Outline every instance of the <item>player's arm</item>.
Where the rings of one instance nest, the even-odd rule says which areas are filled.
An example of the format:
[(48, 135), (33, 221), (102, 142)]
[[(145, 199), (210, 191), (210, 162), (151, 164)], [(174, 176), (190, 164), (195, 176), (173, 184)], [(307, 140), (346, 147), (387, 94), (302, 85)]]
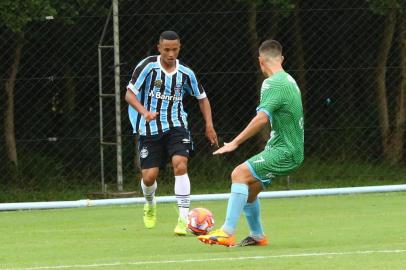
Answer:
[(137, 97), (142, 86), (146, 78), (151, 70), (151, 62), (154, 61), (154, 57), (148, 57), (140, 62), (136, 67), (133, 72), (131, 79), (128, 84), (126, 89), (127, 89), (125, 97), (126, 102), (130, 105), (140, 114), (145, 118), (146, 122), (149, 122), (157, 117), (158, 113), (156, 112), (151, 112), (146, 109), (140, 102)]
[(205, 134), (208, 139), (212, 145), (218, 146), (218, 142), (217, 135), (214, 129), (212, 118), (211, 109), (210, 103), (207, 97), (203, 87), (198, 81), (194, 72), (190, 69), (188, 69), (188, 79), (190, 94), (198, 99), (200, 109), (203, 115), (205, 122)]
[(233, 151), (238, 148), (238, 146), (259, 132), (269, 121), (268, 116), (265, 112), (261, 111), (260, 110), (257, 114), (250, 122), (240, 134), (230, 142), (229, 143), (225, 143), (225, 145), (213, 153), (215, 155)]
[(218, 141), (216, 131), (215, 131), (212, 119), (211, 108), (210, 103), (207, 97), (204, 98), (198, 100), (200, 105), (199, 106), (204, 118), (205, 122), (205, 134), (208, 139), (212, 145), (214, 145), (218, 147)]
[(152, 120), (156, 119), (156, 118), (159, 113), (157, 112), (151, 112), (146, 109), (140, 102), (136, 96), (131, 89), (127, 88), (126, 94), (125, 97), (126, 102), (130, 105), (139, 113), (144, 117), (147, 122), (149, 122)]

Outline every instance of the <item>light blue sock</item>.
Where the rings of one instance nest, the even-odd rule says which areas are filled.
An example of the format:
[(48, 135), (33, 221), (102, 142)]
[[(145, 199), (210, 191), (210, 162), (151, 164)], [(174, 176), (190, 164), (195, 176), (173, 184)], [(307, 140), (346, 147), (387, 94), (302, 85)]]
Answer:
[(233, 235), (238, 222), (240, 216), (247, 201), (248, 195), (248, 185), (239, 183), (233, 183), (231, 187), (231, 192), (230, 197), (228, 201), (228, 204), (226, 218), (224, 225), (222, 226), (222, 230), (228, 234)]
[(247, 203), (244, 208), (244, 213), (250, 229), (251, 236), (253, 236), (255, 240), (256, 239), (262, 239), (264, 236), (263, 228), (261, 222), (261, 215), (260, 202), (258, 198), (253, 202), (251, 203)]

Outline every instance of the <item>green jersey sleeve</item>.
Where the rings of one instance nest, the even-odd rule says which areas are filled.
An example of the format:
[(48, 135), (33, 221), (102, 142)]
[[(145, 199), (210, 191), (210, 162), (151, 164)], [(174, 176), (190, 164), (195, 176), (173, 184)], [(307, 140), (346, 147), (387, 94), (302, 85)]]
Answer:
[(257, 108), (257, 112), (261, 111), (265, 113), (270, 117), (271, 117), (272, 113), (277, 110), (282, 106), (282, 98), (280, 94), (279, 87), (269, 79), (265, 79), (263, 83), (261, 89), (260, 105)]

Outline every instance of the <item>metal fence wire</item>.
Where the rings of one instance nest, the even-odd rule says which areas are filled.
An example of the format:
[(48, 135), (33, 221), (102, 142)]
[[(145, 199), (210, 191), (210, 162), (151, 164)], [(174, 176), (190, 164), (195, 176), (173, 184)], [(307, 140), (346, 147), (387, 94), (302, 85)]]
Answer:
[[(102, 121), (103, 139), (114, 143), (117, 139), (115, 98), (105, 97), (100, 111), (99, 92), (100, 77), (103, 84), (103, 93), (115, 95), (115, 71), (120, 70), (121, 132), (122, 148), (123, 190), (137, 190), (139, 174), (135, 161), (135, 145), (124, 99), (125, 89), (135, 65), (146, 56), (157, 54), (156, 46), (160, 32), (172, 29), (180, 34), (182, 46), (179, 58), (194, 70), (204, 87), (211, 102), (215, 127), (222, 142), (233, 139), (255, 114), (262, 75), (258, 66), (258, 46), (264, 39), (275, 38), (284, 46), (284, 67), (297, 81), (302, 92), (305, 115), (305, 162), (297, 172), (275, 183), (274, 188), (290, 188), (382, 184), (406, 182), (405, 154), (406, 90), (406, 7), (404, 1), (309, 1), (291, 0), (151, 1), (125, 0), (117, 1), (118, 7), (119, 44), (114, 41), (112, 2), (96, 1), (67, 1), (49, 11), (45, 8), (30, 16), (13, 8), (19, 1), (6, 1), (0, 19), (1, 48), (0, 53), (1, 94), (2, 136), (0, 146), (0, 201), (45, 200), (83, 197), (86, 193), (103, 190), (117, 190), (117, 145), (104, 146), (104, 168), (105, 185), (101, 186), (100, 125)], [(235, 152), (224, 157), (212, 157), (210, 145), (204, 137), (204, 123), (196, 101), (190, 98), (185, 101), (189, 114), (189, 122), (197, 148), (189, 169), (193, 193), (210, 192), (210, 186), (219, 186), (226, 190), (232, 168), (261, 149), (268, 135), (266, 131), (251, 139)], [(118, 46), (119, 62), (115, 64), (113, 45)], [(13, 21), (29, 16), (19, 29)], [(170, 167), (162, 177), (170, 181)]]

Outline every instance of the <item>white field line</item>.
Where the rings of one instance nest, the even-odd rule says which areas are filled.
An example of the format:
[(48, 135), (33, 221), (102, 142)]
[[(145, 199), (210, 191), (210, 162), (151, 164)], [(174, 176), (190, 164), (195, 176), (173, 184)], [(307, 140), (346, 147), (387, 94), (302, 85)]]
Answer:
[(107, 267), (122, 266), (147, 265), (172, 264), (189, 263), (202, 262), (225, 261), (242, 260), (240, 261), (249, 260), (255, 260), (274, 259), (283, 258), (306, 257), (314, 257), (356, 255), (383, 254), (406, 253), (406, 249), (396, 249), (394, 250), (373, 250), (359, 251), (337, 252), (304, 253), (260, 256), (232, 257), (222, 257), (216, 258), (196, 259), (174, 260), (148, 261), (120, 262), (104, 263), (63, 265), (47, 266), (30, 267), (18, 268), (0, 268), (0, 270), (35, 270), (58, 269), (85, 268), (92, 268)]

